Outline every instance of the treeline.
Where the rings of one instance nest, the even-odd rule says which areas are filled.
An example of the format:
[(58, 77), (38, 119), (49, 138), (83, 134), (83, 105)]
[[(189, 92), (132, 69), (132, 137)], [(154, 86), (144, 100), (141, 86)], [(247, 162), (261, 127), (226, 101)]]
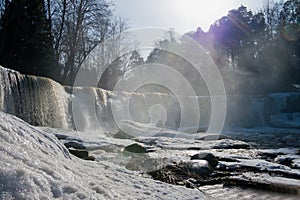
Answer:
[[(113, 13), (113, 6), (109, 1), (101, 0), (0, 0), (0, 65), (17, 70), (23, 73), (49, 77), (65, 85), (72, 85), (79, 69), (85, 68), (86, 79), (80, 84), (89, 86), (94, 84), (105, 89), (112, 90), (116, 82), (134, 67), (146, 63), (159, 63), (174, 67), (190, 82), (197, 95), (209, 95), (205, 82), (190, 63), (179, 56), (169, 52), (191, 50), (184, 46), (184, 40), (176, 38), (172, 29), (167, 33), (168, 37), (157, 42), (157, 48), (153, 49), (145, 61), (138, 51), (128, 52), (127, 48), (134, 44), (133, 40), (128, 39), (125, 33), (128, 28), (126, 21)], [(283, 3), (267, 1), (262, 9), (255, 13), (242, 6), (237, 9), (229, 11), (227, 15), (218, 20), (205, 33), (201, 28), (183, 35), (190, 37), (203, 46), (218, 67), (223, 77), (227, 93), (234, 94), (261, 94), (273, 92), (284, 92), (291, 91), (300, 84), (300, 0), (288, 0)], [(161, 91), (166, 90), (161, 88), (155, 88)], [(92, 56), (94, 59), (85, 59)]]
[(113, 10), (113, 6), (110, 1), (102, 0), (0, 0), (0, 10), (1, 14), (0, 25), (0, 65), (20, 71), (22, 73), (50, 77), (66, 85), (71, 85), (74, 81), (76, 74), (82, 65), (85, 59), (94, 48), (108, 38), (114, 38), (114, 45), (107, 46), (103, 46), (101, 54), (102, 56), (100, 64), (104, 65), (110, 62), (109, 58), (118, 57), (121, 51), (119, 43), (123, 40), (120, 35), (127, 29), (127, 24), (125, 20), (114, 15)]
[[(227, 92), (233, 94), (261, 94), (273, 92), (282, 92), (293, 91), (293, 87), (297, 87), (300, 82), (300, 0), (289, 0), (284, 3), (276, 3), (269, 0), (259, 12), (254, 13), (243, 6), (228, 12), (228, 15), (223, 17), (215, 22), (210, 28), (208, 32), (204, 32), (201, 28), (186, 34), (202, 45), (213, 59), (222, 74), (225, 84)], [(149, 56), (147, 62), (155, 62), (169, 65), (181, 69), (181, 73), (190, 80), (196, 92), (200, 95), (207, 95), (208, 92), (204, 82), (200, 78), (195, 76), (195, 71), (191, 70), (190, 64), (177, 56), (171, 54), (164, 49), (180, 48), (184, 49), (182, 41), (174, 39), (170, 30), (169, 38), (158, 42), (158, 48), (153, 50)]]

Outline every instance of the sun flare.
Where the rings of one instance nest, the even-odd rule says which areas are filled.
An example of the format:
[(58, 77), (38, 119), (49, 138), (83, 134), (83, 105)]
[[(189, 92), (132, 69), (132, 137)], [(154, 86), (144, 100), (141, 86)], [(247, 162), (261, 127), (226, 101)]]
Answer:
[[(227, 13), (225, 12), (224, 14), (224, 6), (226, 9), (226, 7), (230, 8), (232, 3), (229, 1), (207, 1), (191, 0), (187, 1), (179, 0), (175, 0), (173, 4), (171, 5), (172, 11), (176, 18), (180, 18), (183, 22), (188, 23), (194, 23), (209, 24), (213, 24), (215, 21), (215, 19), (219, 18)], [(210, 27), (203, 27), (204, 29), (208, 29)]]

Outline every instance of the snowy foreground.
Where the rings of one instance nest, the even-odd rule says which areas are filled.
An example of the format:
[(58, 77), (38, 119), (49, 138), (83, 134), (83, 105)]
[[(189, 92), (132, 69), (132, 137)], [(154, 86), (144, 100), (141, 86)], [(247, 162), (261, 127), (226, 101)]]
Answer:
[(1, 156), (0, 169), (0, 199), (51, 199), (55, 198), (70, 199), (206, 199), (199, 191), (169, 184), (143, 177), (136, 172), (127, 170), (125, 168), (106, 161), (96, 162), (82, 160), (71, 155), (61, 142), (52, 134), (30, 125), (21, 120), (16, 117), (0, 112), (0, 151)]
[[(142, 199), (275, 199), (299, 199), (300, 185), (300, 176), (299, 133), (297, 129), (290, 134), (285, 133), (283, 138), (288, 137), (292, 138), (289, 148), (281, 148), (286, 145), (280, 146), (279, 135), (283, 130), (259, 130), (266, 133), (267, 137), (258, 132), (250, 138), (246, 130), (241, 130), (224, 135), (202, 134), (190, 134), (180, 133), (166, 129), (135, 123), (125, 123), (122, 129), (140, 136), (133, 138), (121, 132), (117, 135), (101, 134), (91, 134), (41, 127), (34, 127), (14, 116), (0, 112), (0, 199)], [(94, 156), (95, 161), (84, 160), (71, 155), (66, 147), (67, 145), (79, 149), (83, 146), (88, 150), (90, 155)], [(258, 145), (252, 149), (251, 138), (257, 141), (271, 140), (275, 133), (277, 141), (275, 147), (262, 148)], [(217, 161), (216, 166), (204, 159), (191, 160), (192, 156), (200, 153), (204, 155), (210, 153), (214, 155)], [(131, 144), (137, 144), (135, 151), (146, 151), (146, 153), (123, 152)], [(244, 138), (248, 138), (248, 142), (240, 141)], [(235, 136), (241, 140), (231, 139)], [(179, 167), (183, 171), (178, 171)]]

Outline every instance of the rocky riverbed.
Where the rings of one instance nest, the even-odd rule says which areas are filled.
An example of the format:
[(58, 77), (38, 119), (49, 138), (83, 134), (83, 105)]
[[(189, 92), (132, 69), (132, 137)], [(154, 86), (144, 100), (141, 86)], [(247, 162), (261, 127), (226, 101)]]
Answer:
[[(225, 131), (221, 134), (214, 134), (202, 133), (192, 134), (180, 133), (170, 130), (147, 125), (146, 129), (149, 136), (142, 136), (134, 137), (128, 134), (128, 130), (137, 132), (142, 125), (131, 123), (129, 129), (113, 135), (107, 134), (95, 140), (95, 136), (77, 133), (78, 135), (62, 133), (57, 133), (56, 136), (62, 140), (66, 145), (74, 144), (73, 148), (82, 149), (81, 145), (85, 147), (90, 157), (99, 162), (104, 161), (110, 161), (127, 169), (136, 172), (145, 177), (151, 178), (166, 183), (194, 189), (210, 198), (223, 199), (298, 199), (300, 194), (300, 151), (299, 134), (297, 129), (249, 129), (229, 131)], [(220, 192), (223, 196), (218, 196)], [(289, 138), (292, 142), (288, 143)]]

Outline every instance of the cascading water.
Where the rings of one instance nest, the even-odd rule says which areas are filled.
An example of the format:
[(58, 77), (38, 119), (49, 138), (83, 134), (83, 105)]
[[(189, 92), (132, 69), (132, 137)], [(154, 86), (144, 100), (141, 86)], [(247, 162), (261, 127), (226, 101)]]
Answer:
[[(0, 67), (0, 109), (5, 112), (15, 115), (34, 125), (68, 129), (74, 129), (89, 132), (109, 132), (118, 131), (121, 120), (134, 121), (141, 123), (156, 123), (156, 125), (168, 127), (177, 130), (181, 127), (181, 131), (189, 130), (196, 131), (200, 127), (202, 130), (208, 127), (210, 122), (212, 101), (217, 101), (224, 97), (208, 97), (210, 96), (196, 97), (176, 96), (172, 95), (155, 93), (130, 93), (117, 91), (111, 92), (99, 88), (85, 87), (65, 87), (50, 79), (33, 76), (23, 75), (15, 71)], [(245, 127), (264, 126), (267, 124), (284, 127), (286, 123), (275, 124), (278, 116), (285, 115), (285, 121), (290, 120), (289, 127), (297, 125), (299, 117), (299, 111), (300, 93), (295, 93), (291, 94), (273, 94), (259, 98), (248, 96), (227, 96), (227, 111), (225, 127)], [(200, 116), (196, 124), (194, 123), (198, 113)]]
[(0, 78), (1, 86), (0, 90), (1, 100), (0, 109), (6, 112), (17, 116), (33, 125), (44, 126), (48, 126), (60, 128), (69, 128), (68, 111), (68, 96), (63, 87), (50, 79), (39, 77), (24, 75), (12, 70), (8, 70), (2, 67), (0, 68), (1, 74)]
[(296, 128), (300, 128), (300, 97), (300, 93), (278, 93), (276, 94), (271, 94), (270, 97), (270, 102), (271, 106), (270, 113), (270, 123), (272, 126), (279, 127)]

